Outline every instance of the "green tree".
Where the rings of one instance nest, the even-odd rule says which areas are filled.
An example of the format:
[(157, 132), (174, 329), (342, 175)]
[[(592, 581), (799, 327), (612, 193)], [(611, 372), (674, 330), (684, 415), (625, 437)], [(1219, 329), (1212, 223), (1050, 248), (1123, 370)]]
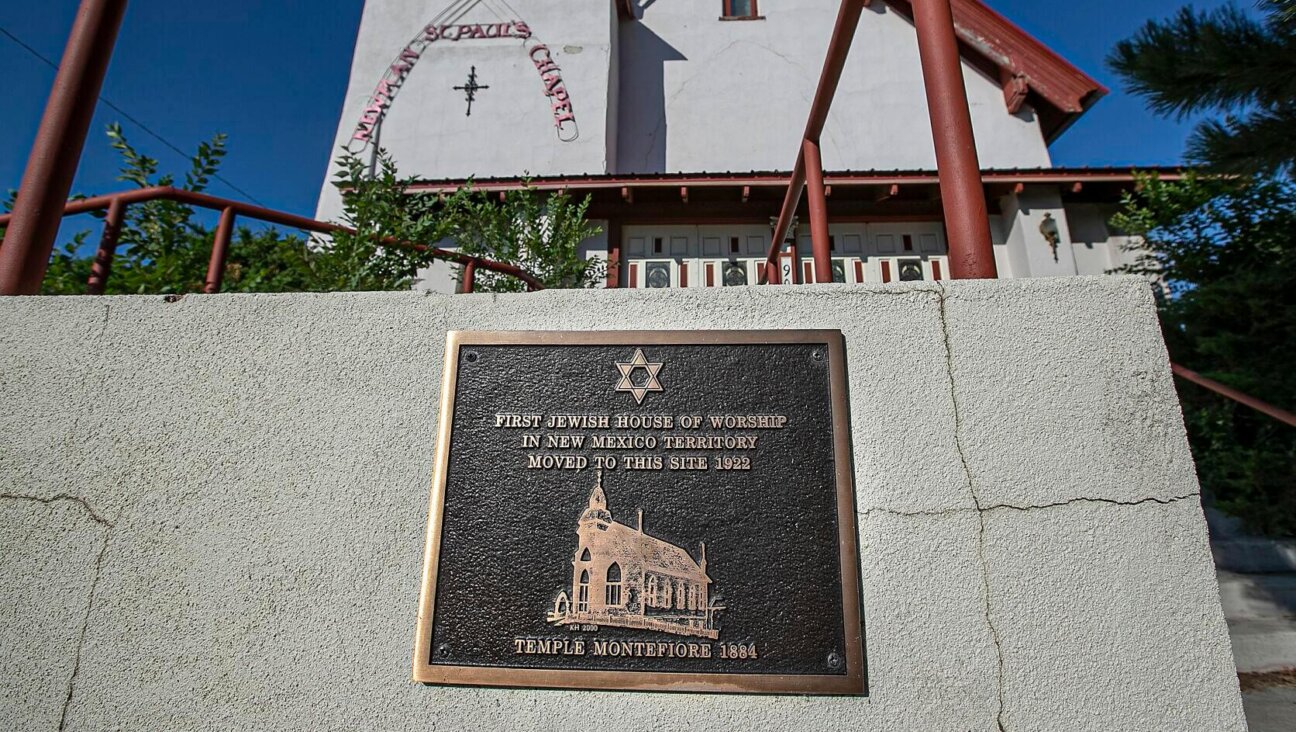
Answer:
[[(473, 254), (521, 266), (550, 287), (587, 287), (601, 282), (607, 267), (601, 260), (586, 260), (580, 256), (579, 243), (600, 231), (584, 221), (590, 198), (576, 205), (565, 193), (544, 197), (532, 188), (507, 194), (502, 203), (466, 186), (447, 196), (418, 195), (408, 191), (415, 178), (402, 178), (391, 155), (380, 149), (372, 165), (348, 154), (341, 157), (334, 183), (342, 194), (344, 231), (310, 241), (298, 235), (285, 235), (271, 227), (239, 226), (231, 242), (221, 291), (230, 292), (408, 290), (418, 270), (433, 263), (431, 248), (441, 243)], [(128, 206), (106, 290), (107, 294), (189, 293), (202, 291), (214, 233), (196, 219), (190, 206), (169, 201), (152, 201)], [(174, 186), (193, 191), (204, 191), (227, 152), (222, 134), (199, 145), (182, 180), (160, 172), (158, 161), (134, 149), (116, 123), (108, 127), (108, 138), (122, 160), (119, 179), (139, 187)], [(45, 295), (84, 293), (94, 257), (90, 231), (82, 231), (53, 253), (42, 291)], [(514, 278), (478, 268), (477, 281), (482, 291), (522, 291), (526, 285)], [(11, 207), (15, 196), (11, 193), (5, 207)]]
[[(417, 269), (428, 266), (434, 259), (427, 253), (400, 247), (380, 247), (379, 242), (394, 241), (443, 246), (470, 255), (513, 265), (531, 274), (547, 288), (580, 288), (601, 285), (606, 276), (606, 261), (582, 256), (580, 244), (601, 231), (586, 221), (590, 198), (575, 202), (565, 191), (546, 195), (527, 183), (522, 190), (504, 192), (502, 197), (475, 190), (471, 182), (445, 197), (409, 192), (417, 177), (401, 177), (390, 154), (380, 147), (376, 152), (375, 171), (370, 173), (370, 164), (349, 153), (339, 158), (335, 184), (342, 193), (344, 208), (343, 223), (355, 232), (335, 234), (329, 246), (316, 249), (310, 261), (314, 281), (330, 288), (407, 289)], [(473, 279), (475, 292), (522, 292), (527, 285), (515, 277), (478, 268)]]
[(1188, 159), (1233, 173), (1292, 173), (1296, 154), (1296, 0), (1258, 0), (1264, 19), (1254, 19), (1232, 4), (1209, 12), (1184, 8), (1167, 21), (1149, 21), (1135, 36), (1116, 45), (1107, 62), (1124, 79), (1129, 90), (1146, 98), (1154, 112), (1180, 118), (1203, 113), (1224, 113), (1223, 119), (1208, 119), (1198, 124), (1189, 142)]
[[(130, 205), (126, 211), (105, 293), (112, 294), (201, 293), (213, 240), (213, 232), (195, 219), (191, 207), (171, 201), (152, 201)], [(222, 288), (223, 292), (278, 292), (305, 289), (305, 240), (299, 236), (285, 235), (272, 228), (256, 229), (240, 225), (232, 238)], [(111, 124), (106, 133), (122, 161), (118, 179), (138, 187), (173, 186), (199, 192), (206, 189), (226, 153), (224, 134), (200, 144), (181, 180), (170, 174), (159, 173), (159, 161), (135, 150), (117, 124)], [(42, 294), (83, 294), (95, 254), (87, 246), (91, 232), (82, 232), (54, 252), (42, 288)]]
[[(528, 183), (522, 189), (505, 192), (503, 200), (475, 191), (456, 207), (451, 219), (453, 223), (452, 239), (461, 252), (514, 265), (532, 274), (547, 288), (589, 288), (603, 285), (607, 272), (607, 262), (600, 258), (585, 258), (580, 249), (581, 242), (600, 233), (601, 229), (588, 223), (586, 216), (592, 199), (588, 196), (576, 203), (565, 190), (546, 195)], [(525, 284), (515, 278), (479, 269), (474, 280), (474, 290), (486, 292), (516, 292), (525, 290)]]
[[(1154, 176), (1140, 177), (1140, 187), (1124, 196), (1123, 211), (1113, 219), (1114, 226), (1138, 238), (1136, 262), (1117, 271), (1154, 277), (1170, 291), (1160, 302), (1161, 323), (1172, 360), (1216, 380), (1288, 410), (1296, 409), (1296, 373), (1289, 366), (1296, 361), (1296, 300), (1291, 293), (1296, 274), (1296, 184), (1276, 178), (1227, 179), (1189, 174), (1183, 181), (1163, 181)], [(1201, 484), (1222, 510), (1241, 517), (1256, 529), (1272, 535), (1296, 535), (1296, 429), (1182, 380), (1177, 386)]]
[[(1232, 176), (1208, 178), (1192, 175), (1177, 183), (1144, 178), (1140, 189), (1125, 196), (1124, 210), (1112, 223), (1141, 239), (1135, 263), (1120, 270), (1155, 277), (1169, 291), (1161, 303), (1162, 324), (1172, 359), (1217, 380), (1291, 410), (1296, 392), (1296, 381), (1286, 367), (1296, 355), (1296, 306), (1288, 291), (1296, 277), (1293, 230), (1296, 221), (1296, 190), (1286, 177), (1296, 173), (1296, 0), (1259, 0), (1260, 16), (1254, 18), (1233, 5), (1204, 13), (1186, 7), (1168, 20), (1150, 22), (1132, 38), (1117, 45), (1107, 61), (1133, 92), (1146, 98), (1154, 112), (1179, 118), (1212, 113), (1217, 116), (1199, 123), (1188, 143), (1187, 158)], [(1179, 383), (1181, 402), (1202, 485), (1220, 506), (1269, 534), (1296, 535), (1296, 431), (1190, 384)]]
[[(409, 180), (398, 179), (394, 162), (384, 152), (376, 175), (369, 175), (367, 166), (354, 158), (345, 159), (336, 183), (343, 190), (343, 223), (356, 230), (313, 241), (268, 227), (239, 226), (231, 240), (222, 286), (222, 292), (260, 292), (406, 290), (418, 268), (432, 262), (429, 253), (409, 247), (382, 245), (390, 241), (434, 243), (451, 230), (444, 212), (460, 208), (467, 192), (454, 194), (444, 206), (433, 197), (405, 195)], [(201, 293), (215, 234), (195, 218), (192, 207), (171, 201), (152, 201), (128, 206), (106, 290), (107, 294)], [(175, 186), (196, 192), (205, 190), (227, 153), (223, 134), (200, 144), (181, 180), (159, 172), (159, 161), (135, 150), (117, 124), (110, 125), (106, 134), (122, 161), (118, 179), (138, 187)], [(83, 294), (94, 257), (90, 231), (83, 231), (54, 252), (42, 289), (43, 294)]]
[(408, 290), (419, 268), (429, 266), (434, 259), (429, 252), (417, 250), (407, 245), (434, 246), (452, 233), (455, 227), (454, 217), (466, 206), (469, 192), (462, 188), (443, 201), (438, 196), (411, 194), (407, 189), (417, 178), (400, 178), (394, 159), (384, 150), (378, 149), (374, 173), (370, 174), (370, 165), (348, 152), (337, 160), (339, 168), (334, 181), (342, 195), (344, 209), (341, 223), (354, 231), (333, 234), (331, 240), (312, 247), (306, 262), (311, 290)]

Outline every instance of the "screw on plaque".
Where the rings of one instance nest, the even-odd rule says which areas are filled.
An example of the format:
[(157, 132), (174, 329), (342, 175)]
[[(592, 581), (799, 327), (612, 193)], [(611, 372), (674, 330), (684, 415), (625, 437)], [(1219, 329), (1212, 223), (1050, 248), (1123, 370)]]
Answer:
[(813, 360), (818, 361), (823, 361), (824, 357), (823, 352), (819, 350), (815, 350), (812, 354)]
[(833, 652), (828, 655), (827, 662), (828, 667), (835, 670), (841, 668), (843, 660), (839, 654), (835, 652)]
[(479, 355), (475, 352), (470, 351), (466, 353), (465, 358), (466, 362), (471, 363), (476, 363), (479, 359)]
[(449, 656), (450, 650), (448, 644), (443, 643), (438, 646), (438, 654), (442, 656)]

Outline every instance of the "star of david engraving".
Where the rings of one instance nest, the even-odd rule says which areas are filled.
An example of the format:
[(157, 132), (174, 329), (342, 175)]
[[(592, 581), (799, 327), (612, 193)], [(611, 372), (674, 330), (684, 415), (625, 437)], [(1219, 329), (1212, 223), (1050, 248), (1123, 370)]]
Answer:
[[(637, 348), (629, 362), (615, 362), (621, 376), (615, 387), (615, 392), (627, 392), (633, 395), (637, 403), (641, 405), (648, 392), (662, 392), (663, 389), (657, 377), (663, 363), (649, 363), (642, 350)], [(643, 369), (647, 374), (647, 379), (640, 384), (636, 384), (633, 377), (637, 369)]]

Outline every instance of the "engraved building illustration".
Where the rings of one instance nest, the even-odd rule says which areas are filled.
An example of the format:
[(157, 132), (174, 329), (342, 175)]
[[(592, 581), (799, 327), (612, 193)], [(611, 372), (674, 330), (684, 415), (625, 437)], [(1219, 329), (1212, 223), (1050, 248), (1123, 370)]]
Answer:
[(546, 619), (554, 625), (587, 624), (641, 629), (714, 639), (718, 637), (717, 616), (723, 608), (713, 600), (704, 543), (696, 560), (687, 550), (647, 534), (643, 529), (643, 511), (639, 510), (637, 528), (615, 522), (608, 507), (601, 474), (577, 523), (578, 542), (572, 558), (572, 576), (570, 588), (559, 592)]

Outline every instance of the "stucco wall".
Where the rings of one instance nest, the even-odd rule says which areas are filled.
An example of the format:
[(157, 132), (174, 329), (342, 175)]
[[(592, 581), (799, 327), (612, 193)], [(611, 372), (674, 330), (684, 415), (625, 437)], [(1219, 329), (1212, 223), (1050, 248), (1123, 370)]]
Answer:
[[(1140, 279), (1107, 277), (879, 286), (558, 292), (514, 296), (390, 294), (17, 299), (0, 300), (0, 609), (0, 719), (22, 729), (201, 729), (565, 729), (598, 725), (616, 729), (1153, 730), (1242, 730), (1244, 723), (1193, 471), (1148, 288)], [(846, 336), (870, 692), (869, 699), (569, 692), (420, 687), (409, 681), (445, 332), (450, 329), (841, 328)]]

